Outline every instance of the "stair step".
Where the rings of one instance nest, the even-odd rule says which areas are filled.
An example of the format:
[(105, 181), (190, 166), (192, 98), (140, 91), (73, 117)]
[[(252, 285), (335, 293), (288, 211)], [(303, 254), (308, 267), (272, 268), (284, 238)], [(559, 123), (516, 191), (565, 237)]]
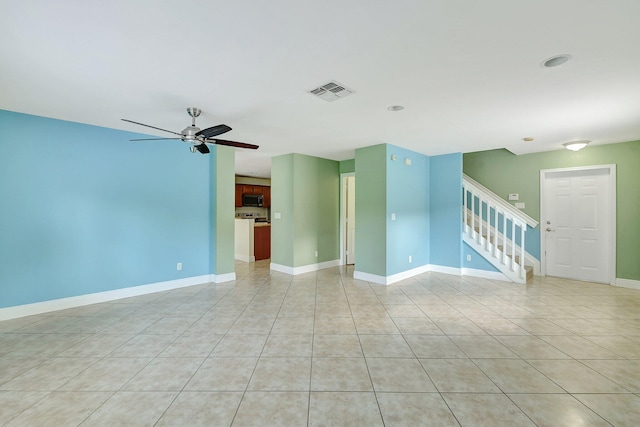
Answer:
[(527, 282), (531, 279), (533, 278), (533, 267), (528, 265), (525, 265), (526, 276), (526, 280)]

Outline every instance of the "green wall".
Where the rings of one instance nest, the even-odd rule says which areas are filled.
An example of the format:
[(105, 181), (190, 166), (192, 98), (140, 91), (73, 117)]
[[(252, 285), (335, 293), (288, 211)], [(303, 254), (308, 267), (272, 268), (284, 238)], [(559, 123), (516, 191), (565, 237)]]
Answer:
[[(272, 250), (271, 259), (273, 263), (291, 267), (299, 267), (339, 259), (339, 163), (335, 161), (297, 154), (273, 157), (271, 182), (272, 186)], [(275, 218), (276, 213), (280, 213), (281, 219)], [(317, 250), (318, 256), (314, 256)]]
[(617, 226), (616, 243), (617, 263), (616, 270), (618, 278), (640, 280), (640, 227), (637, 222), (640, 215), (640, 200), (638, 188), (640, 181), (640, 140), (624, 143), (590, 146), (576, 153), (566, 150), (536, 153), (517, 156), (504, 149), (464, 154), (464, 173), (487, 187), (505, 199), (509, 193), (519, 193), (521, 202), (526, 202), (525, 212), (539, 221), (540, 215), (540, 170), (594, 165), (617, 164), (617, 195), (616, 218)]
[(354, 173), (355, 171), (355, 159), (347, 159), (349, 160), (340, 161), (339, 164), (340, 172), (341, 174), (346, 173)]
[(386, 188), (387, 164), (386, 160), (388, 147), (384, 144), (356, 149), (355, 167), (356, 171), (356, 233), (355, 250), (357, 261), (357, 270), (371, 274), (386, 276), (386, 250), (387, 244), (386, 239), (387, 201)]
[[(289, 266), (293, 266), (294, 234), (293, 195), (294, 174), (293, 176), (294, 162), (293, 154), (273, 157), (271, 161), (271, 168), (272, 172), (271, 177), (271, 216), (272, 220), (271, 225), (271, 262), (277, 264)], [(275, 217), (280, 214), (280, 218)]]
[(212, 270), (216, 275), (233, 273), (235, 269), (234, 252), (234, 235), (235, 227), (234, 223), (235, 215), (234, 211), (235, 201), (235, 180), (234, 176), (235, 152), (233, 148), (218, 145), (211, 148), (211, 220), (212, 246), (211, 250), (212, 262)]

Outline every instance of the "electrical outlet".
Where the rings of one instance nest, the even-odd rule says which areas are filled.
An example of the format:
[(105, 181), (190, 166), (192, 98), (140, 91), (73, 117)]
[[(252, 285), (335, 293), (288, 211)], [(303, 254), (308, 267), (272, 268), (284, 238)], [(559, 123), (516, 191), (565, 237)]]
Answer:
[(182, 270), (182, 263), (180, 262), (178, 262), (176, 266), (176, 268), (178, 271)]
[(525, 203), (523, 202), (517, 202), (519, 203), (515, 203), (515, 207), (519, 209), (524, 209), (525, 207)]
[(281, 213), (277, 212), (275, 213), (274, 214), (274, 219), (281, 219)]
[(467, 262), (468, 261), (471, 261), (471, 256), (469, 253), (466, 257)]
[(314, 256), (317, 257), (318, 257), (318, 251), (315, 251)]
[(391, 219), (393, 222), (396, 218), (396, 217), (395, 213), (391, 213)]
[(412, 256), (409, 256), (408, 258), (408, 262), (411, 263), (412, 263)]

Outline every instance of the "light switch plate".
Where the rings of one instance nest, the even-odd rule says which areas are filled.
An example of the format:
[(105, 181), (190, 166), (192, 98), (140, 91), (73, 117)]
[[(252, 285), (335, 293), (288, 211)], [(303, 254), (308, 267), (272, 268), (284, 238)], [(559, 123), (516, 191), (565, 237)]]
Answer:
[(274, 213), (274, 219), (279, 219), (281, 218), (281, 214), (279, 213)]

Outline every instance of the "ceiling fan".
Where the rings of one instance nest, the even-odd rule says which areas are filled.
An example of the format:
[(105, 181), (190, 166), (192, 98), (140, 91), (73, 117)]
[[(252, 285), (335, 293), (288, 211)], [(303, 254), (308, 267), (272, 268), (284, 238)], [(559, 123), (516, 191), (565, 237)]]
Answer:
[(201, 114), (200, 108), (191, 107), (186, 109), (193, 122), (180, 133), (141, 123), (126, 119), (121, 120), (131, 123), (171, 133), (177, 136), (170, 138), (155, 138), (133, 139), (129, 141), (162, 140), (180, 140), (191, 143), (190, 149), (193, 154), (197, 151), (203, 154), (211, 152), (205, 143), (222, 145), (240, 148), (253, 149), (259, 149), (258, 145), (219, 139), (214, 137), (232, 130), (229, 126), (222, 124), (204, 129), (201, 129), (195, 125), (195, 118)]

